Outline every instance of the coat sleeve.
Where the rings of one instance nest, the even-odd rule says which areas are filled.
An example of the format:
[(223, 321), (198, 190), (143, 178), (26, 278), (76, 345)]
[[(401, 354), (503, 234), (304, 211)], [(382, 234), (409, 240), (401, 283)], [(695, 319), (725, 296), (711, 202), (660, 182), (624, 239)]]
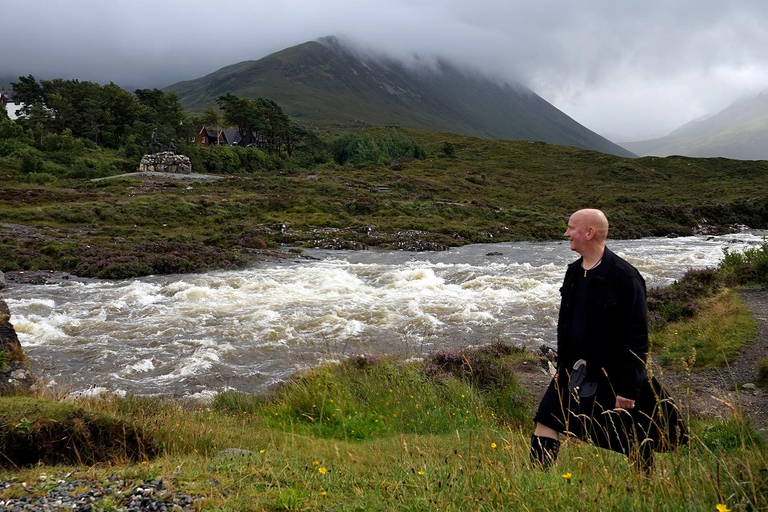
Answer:
[(642, 383), (647, 376), (646, 369), (647, 354), (649, 347), (646, 296), (646, 287), (643, 278), (636, 272), (623, 280), (621, 294), (622, 298), (623, 336), (624, 346), (622, 352), (622, 377), (616, 395), (635, 400), (639, 396)]

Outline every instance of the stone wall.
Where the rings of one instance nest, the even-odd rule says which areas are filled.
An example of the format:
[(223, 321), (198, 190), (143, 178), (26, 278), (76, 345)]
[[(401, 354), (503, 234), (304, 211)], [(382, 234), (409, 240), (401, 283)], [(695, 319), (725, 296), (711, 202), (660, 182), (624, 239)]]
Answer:
[(142, 157), (139, 166), (139, 172), (161, 172), (187, 174), (191, 173), (192, 167), (188, 156), (174, 154), (173, 152), (167, 151), (151, 154), (147, 154)]

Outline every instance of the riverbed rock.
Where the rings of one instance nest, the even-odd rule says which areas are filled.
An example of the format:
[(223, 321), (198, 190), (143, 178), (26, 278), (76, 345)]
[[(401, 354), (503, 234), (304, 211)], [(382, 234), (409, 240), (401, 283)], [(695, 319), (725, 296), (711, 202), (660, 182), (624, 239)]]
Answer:
[(189, 158), (184, 155), (178, 155), (169, 151), (143, 155), (138, 168), (139, 172), (160, 172), (184, 174), (190, 174), (192, 170), (192, 166)]
[(0, 272), (0, 290), (1, 290), (7, 286), (7, 284), (5, 276), (3, 272), (1, 270)]
[(28, 392), (34, 383), (34, 377), (27, 367), (23, 351), (14, 328), (10, 321), (10, 311), (6, 302), (0, 298), (0, 352), (2, 356), (0, 360), (0, 395), (7, 395)]

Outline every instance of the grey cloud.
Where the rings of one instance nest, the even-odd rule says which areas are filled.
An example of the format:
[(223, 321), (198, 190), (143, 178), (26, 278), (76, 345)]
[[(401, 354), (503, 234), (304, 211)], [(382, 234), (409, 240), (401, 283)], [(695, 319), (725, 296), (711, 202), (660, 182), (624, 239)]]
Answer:
[(370, 0), (278, 1), (231, 0), (223, 4), (186, 0), (111, 2), (100, 0), (42, 0), (38, 2), (15, 2), (4, 7), (0, 24), (0, 86), (22, 75), (32, 74), (39, 78), (59, 77), (117, 83), (127, 88), (162, 87), (179, 80), (195, 78), (241, 60), (257, 59), (277, 50), (327, 35), (340, 35), (368, 50), (407, 59), (421, 54), (420, 64), (438, 55), (509, 80), (521, 81), (581, 123), (615, 140), (658, 137), (695, 117), (724, 108), (739, 97), (768, 88), (768, 2), (740, 0), (648, 0), (644, 2), (551, 0), (545, 2), (533, 0), (392, 0), (388, 2)]

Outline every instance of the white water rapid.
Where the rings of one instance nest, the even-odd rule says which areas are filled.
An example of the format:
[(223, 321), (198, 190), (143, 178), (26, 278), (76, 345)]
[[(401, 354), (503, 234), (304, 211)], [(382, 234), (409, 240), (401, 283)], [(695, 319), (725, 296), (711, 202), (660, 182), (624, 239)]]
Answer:
[[(565, 242), (478, 244), (439, 253), (412, 253), (389, 251), (304, 251), (317, 260), (259, 264), (249, 269), (174, 276), (158, 276), (120, 281), (72, 280), (53, 285), (14, 284), (4, 291), (20, 341), (38, 376), (63, 392), (82, 393), (103, 392), (205, 396), (225, 387), (254, 392), (286, 377), (298, 369), (353, 354), (388, 352), (411, 356), (438, 350), (500, 341), (533, 347), (553, 342), (560, 286), (566, 265), (577, 257)], [(609, 247), (635, 265), (645, 277), (649, 287), (667, 285), (689, 269), (718, 265), (725, 247), (738, 251), (763, 242), (763, 232), (715, 237), (688, 237), (609, 242)]]

